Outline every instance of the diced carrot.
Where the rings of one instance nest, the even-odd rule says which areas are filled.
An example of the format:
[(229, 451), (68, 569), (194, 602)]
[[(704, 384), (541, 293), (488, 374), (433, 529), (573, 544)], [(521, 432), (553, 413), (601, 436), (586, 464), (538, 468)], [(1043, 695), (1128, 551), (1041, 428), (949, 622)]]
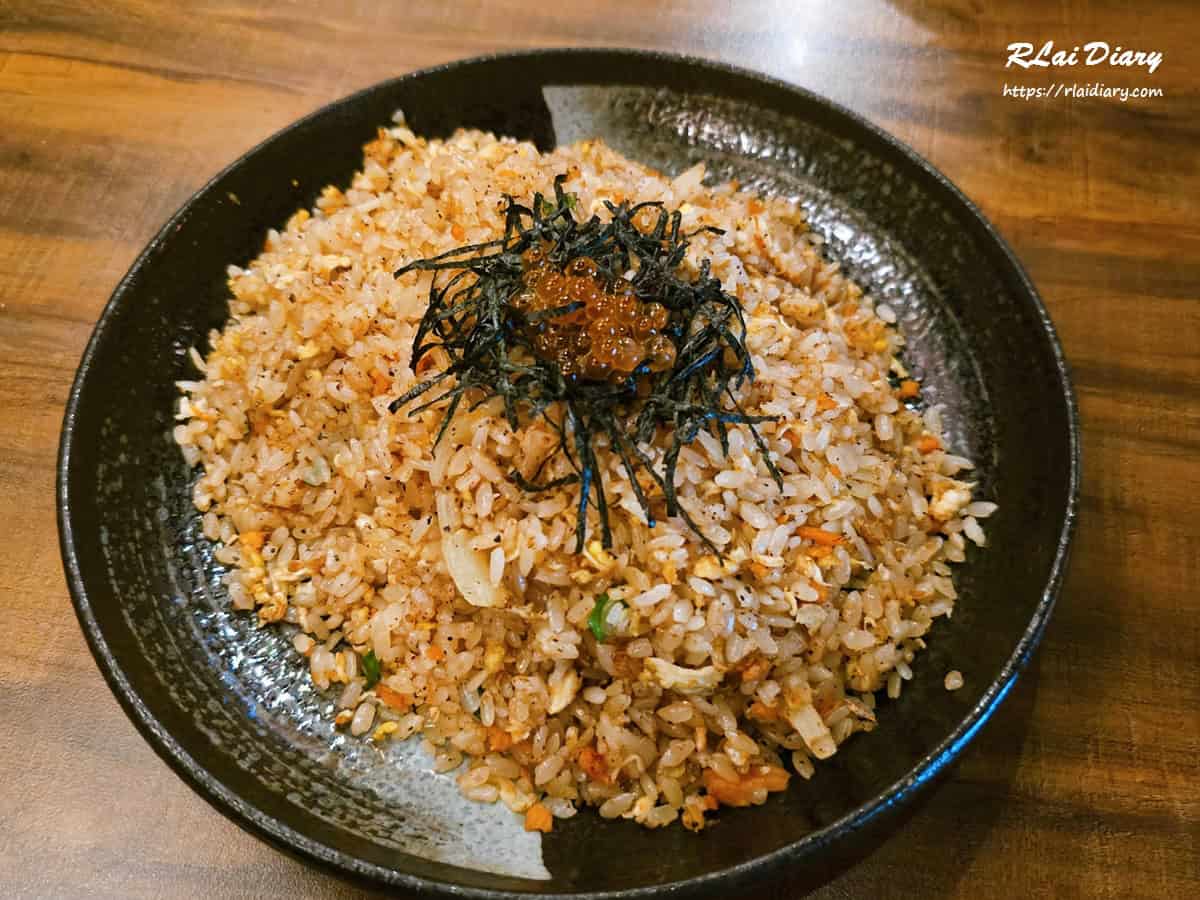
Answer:
[(923, 454), (927, 454), (932, 452), (941, 448), (940, 440), (935, 436), (926, 434), (921, 436), (916, 443), (917, 449)]
[(749, 708), (747, 713), (750, 718), (762, 721), (773, 721), (778, 719), (779, 712), (776, 706), (768, 706), (761, 701), (755, 701)]
[(447, 361), (446, 353), (440, 348), (434, 348), (433, 350), (422, 355), (415, 365), (414, 372), (416, 375), (421, 376), (433, 369), (443, 366)]
[(898, 391), (899, 398), (908, 399), (917, 397), (920, 390), (920, 385), (916, 380), (906, 379), (901, 382)]
[(786, 790), (791, 775), (785, 769), (775, 766), (763, 766), (759, 772), (751, 778), (756, 779), (756, 787), (759, 783), (770, 792), (775, 792)]
[(836, 408), (838, 404), (828, 393), (822, 393), (817, 400), (817, 407), (818, 411), (827, 411)]
[(458, 223), (454, 223), (451, 227), (451, 233), (454, 239), (460, 241), (465, 239), (466, 233), (462, 225)]
[(764, 789), (769, 792), (785, 790), (790, 776), (786, 770), (775, 766), (761, 766), (751, 773), (740, 777), (738, 781), (726, 780), (710, 769), (706, 769), (703, 774), (703, 781), (709, 795), (713, 796), (721, 804), (731, 806), (747, 806), (753, 802), (753, 795), (756, 791)]
[(801, 537), (819, 545), (830, 546), (835, 546), (844, 542), (844, 537), (817, 527), (807, 526), (802, 526), (797, 529), (797, 534)]
[(373, 369), (370, 374), (374, 387), (373, 395), (377, 396), (387, 392), (391, 386), (390, 380), (383, 374), (378, 371)]
[(502, 752), (510, 748), (513, 744), (513, 739), (510, 733), (496, 726), (490, 726), (487, 731), (488, 737), (488, 748), (493, 751)]
[(439, 646), (435, 644), (431, 644), (425, 651), (425, 656), (429, 659), (435, 661), (439, 661), (444, 658), (444, 650)]
[(265, 541), (265, 532), (259, 531), (249, 531), (241, 534), (238, 541), (243, 545), (257, 551), (261, 549)]
[(603, 754), (599, 753), (589, 746), (580, 751), (578, 759), (579, 765), (591, 780), (605, 784), (609, 783), (611, 779)]
[(843, 474), (839, 467), (835, 464), (830, 464), (828, 468), (833, 475), (838, 478), (841, 478)]
[(816, 545), (808, 550), (808, 555), (814, 559), (821, 559), (829, 556), (832, 552), (832, 547), (823, 545)]
[(770, 671), (770, 664), (764, 659), (760, 657), (754, 657), (741, 667), (741, 674), (743, 681), (755, 681), (760, 680)]
[(524, 823), (525, 830), (531, 832), (535, 831), (548, 833), (552, 830), (553, 818), (549, 810), (540, 803), (534, 803), (526, 813)]
[(383, 703), (396, 710), (403, 712), (408, 710), (412, 706), (413, 698), (408, 694), (396, 691), (381, 683), (375, 686), (376, 694)]
[(732, 806), (744, 806), (749, 805), (749, 797), (740, 787), (739, 783), (722, 778), (710, 769), (706, 769), (703, 773), (703, 782), (708, 793), (719, 803)]

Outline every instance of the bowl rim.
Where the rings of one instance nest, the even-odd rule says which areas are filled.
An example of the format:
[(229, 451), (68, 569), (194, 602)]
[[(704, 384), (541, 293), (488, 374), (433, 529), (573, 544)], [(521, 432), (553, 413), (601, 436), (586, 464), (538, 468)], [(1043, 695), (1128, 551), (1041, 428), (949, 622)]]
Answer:
[[(483, 54), (418, 69), (377, 83), (326, 104), (283, 127), (242, 154), (196, 190), (162, 226), (119, 281), (98, 318), (79, 363), (65, 407), (57, 459), (56, 504), (61, 557), (77, 619), (97, 665), (125, 713), (159, 756), (195, 791), (231, 821), (289, 855), (326, 867), (343, 876), (406, 889), (427, 896), (447, 896), (472, 900), (515, 900), (533, 896), (563, 900), (608, 900), (612, 898), (648, 898), (666, 891), (676, 896), (744, 884), (779, 873), (788, 863), (810, 856), (851, 832), (860, 831), (885, 811), (905, 803), (955, 761), (1013, 687), (1040, 642), (1062, 587), (1078, 516), (1081, 474), (1081, 443), (1078, 407), (1063, 349), (1041, 297), (1010, 246), (978, 208), (957, 186), (912, 148), (856, 112), (809, 89), (743, 67), (690, 54), (614, 46), (610, 47), (547, 47)], [(261, 150), (296, 129), (376, 92), (443, 72), (497, 62), (529, 60), (558, 56), (661, 61), (799, 96), (868, 135), (921, 172), (974, 223), (983, 244), (999, 252), (995, 262), (1008, 268), (1023, 299), (1031, 305), (1051, 352), (1067, 417), (1069, 464), (1067, 501), (1047, 582), (1030, 621), (1009, 658), (981, 697), (949, 734), (887, 789), (843, 816), (789, 844), (727, 868), (676, 881), (612, 890), (561, 893), (484, 888), (427, 878), (366, 861), (312, 839), (245, 800), (213, 775), (164, 728), (141, 699), (103, 635), (91, 604), (75, 545), (69, 474), (82, 391), (99, 348), (123, 298), (148, 260), (154, 257), (204, 194)]]

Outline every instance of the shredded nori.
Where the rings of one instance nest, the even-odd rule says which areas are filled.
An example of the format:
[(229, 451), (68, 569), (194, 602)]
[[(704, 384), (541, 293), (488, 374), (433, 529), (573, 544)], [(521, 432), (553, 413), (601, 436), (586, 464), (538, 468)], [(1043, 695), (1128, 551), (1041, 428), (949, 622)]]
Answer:
[[(499, 396), (508, 423), (515, 431), (523, 417), (542, 417), (559, 433), (558, 447), (575, 473), (542, 484), (538, 481), (549, 455), (529, 480), (514, 470), (510, 477), (531, 494), (578, 482), (576, 553), (584, 548), (589, 503), (597, 509), (603, 546), (612, 546), (607, 499), (596, 455), (596, 436), (604, 434), (626, 473), (649, 526), (655, 525), (650, 505), (636, 476), (640, 467), (662, 489), (668, 516), (680, 516), (712, 551), (719, 553), (675, 497), (675, 473), (680, 450), (706, 428), (728, 452), (728, 426), (746, 425), (775, 483), (782, 489), (782, 479), (755, 425), (776, 417), (747, 414), (738, 403), (735, 393), (756, 374), (745, 344), (746, 326), (740, 301), (722, 289), (706, 258), (691, 281), (678, 274), (692, 236), (702, 231), (723, 232), (710, 227), (686, 233), (681, 230), (682, 215), (658, 202), (605, 204), (611, 218), (575, 218), (576, 197), (563, 191), (564, 174), (555, 178), (553, 202), (538, 192), (529, 207), (504, 197), (504, 236), (408, 263), (395, 272), (396, 278), (413, 271), (433, 271), (428, 304), (413, 341), (412, 368), (437, 347), (446, 353), (449, 362), (435, 375), (420, 382), (390, 404), (393, 413), (440, 385), (450, 385), (409, 410), (410, 417), (445, 401), (446, 407), (435, 441), (435, 447), (466, 398), (471, 410)], [(670, 313), (664, 332), (677, 347), (673, 368), (653, 374), (645, 363), (621, 383), (565, 378), (557, 364), (537, 357), (528, 334), (536, 321), (573, 312), (574, 304), (526, 316), (510, 302), (523, 285), (522, 253), (533, 246), (545, 247), (551, 264), (560, 269), (581, 256), (595, 261), (600, 279), (608, 287), (628, 274), (641, 301), (661, 303)], [(644, 447), (649, 445), (662, 428), (670, 437), (659, 472)]]

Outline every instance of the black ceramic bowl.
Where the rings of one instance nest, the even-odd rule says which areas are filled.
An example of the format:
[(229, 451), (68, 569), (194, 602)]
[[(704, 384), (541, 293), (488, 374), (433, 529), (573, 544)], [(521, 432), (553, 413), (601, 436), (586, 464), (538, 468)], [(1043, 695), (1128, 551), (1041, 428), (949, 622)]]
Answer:
[[(1079, 440), (1073, 398), (1059, 343), (1035, 290), (1004, 242), (970, 202), (911, 150), (850, 112), (779, 81), (708, 62), (640, 52), (570, 50), (496, 56), (455, 63), (381, 84), (316, 112), (252, 150), (198, 192), (153, 240), (111, 296), (85, 352), (68, 404), (61, 439), (58, 491), (62, 555), (79, 620), (102, 672), (130, 717), (159, 754), (206, 799), (242, 826), (280, 847), (345, 874), (428, 893), (491, 898), (511, 892), (640, 896), (664, 888), (720, 896), (767, 875), (812, 882), (872, 833), (956, 757), (1004, 697), (1040, 639), (1061, 582), (1076, 509)], [(876, 732), (855, 737), (808, 782), (800, 781), (762, 807), (723, 812), (718, 826), (696, 837), (678, 826), (651, 832), (585, 812), (558, 825), (542, 846), (550, 881), (491, 874), (420, 857), (400, 836), (414, 829), (436, 836), (442, 824), (415, 807), (399, 812), (342, 764), (354, 741), (332, 739), (324, 714), (331, 700), (315, 694), (283, 635), (228, 612), (211, 555), (188, 499), (192, 474), (170, 439), (176, 380), (194, 377), (186, 352), (226, 317), (225, 266), (254, 258), (268, 228), (277, 227), (330, 183), (345, 184), (360, 161), (360, 147), (399, 107), (417, 133), (435, 136), (469, 125), (535, 141), (541, 147), (596, 135), (631, 157), (673, 173), (703, 159), (714, 177), (801, 199), (834, 257), (869, 291), (898, 310), (910, 358), (931, 400), (944, 404), (950, 446), (978, 461), (981, 492), (1001, 505), (988, 527), (989, 549), (972, 554), (957, 576), (962, 599), (952, 620), (940, 622), (900, 701), (882, 703)], [(951, 667), (965, 673), (965, 688), (947, 693), (941, 681)]]

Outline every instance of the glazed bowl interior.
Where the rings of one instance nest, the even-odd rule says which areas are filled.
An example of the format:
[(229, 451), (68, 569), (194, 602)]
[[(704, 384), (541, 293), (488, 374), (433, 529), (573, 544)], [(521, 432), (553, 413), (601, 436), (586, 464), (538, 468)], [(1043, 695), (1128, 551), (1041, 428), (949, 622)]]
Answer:
[[(158, 752), (203, 795), (236, 821), (280, 846), (350, 875), (427, 891), (561, 893), (641, 892), (670, 883), (715, 894), (754, 877), (815, 870), (887, 810), (897, 808), (950, 762), (1003, 696), (1038, 641), (1061, 578), (1074, 509), (1077, 469), (1074, 408), (1058, 344), (1034, 290), (999, 237), (954, 187), (897, 142), (825, 100), (768, 79), (700, 61), (625, 51), (545, 51), (462, 62), (383, 84), (323, 109), (254, 149), (199, 192), (159, 235), (120, 284), (97, 326), (69, 401), (60, 460), (60, 521), (64, 560), (81, 623), (102, 670), (127, 711)], [(807, 782), (800, 780), (760, 808), (723, 811), (718, 825), (696, 837), (677, 826), (649, 832), (625, 821), (603, 822), (590, 810), (558, 824), (540, 847), (549, 880), (473, 869), (448, 849), (457, 840), (432, 806), (396, 804), (379, 784), (357, 777), (354, 764), (372, 751), (332, 732), (327, 715), (334, 699), (314, 691), (285, 631), (256, 629), (250, 617), (229, 611), (216, 564), (189, 499), (193, 474), (170, 439), (178, 380), (195, 378), (187, 348), (202, 348), (227, 315), (226, 265), (247, 263), (260, 251), (265, 235), (330, 184), (346, 185), (361, 160), (361, 147), (400, 108), (416, 133), (438, 137), (464, 125), (533, 140), (541, 147), (597, 136), (628, 156), (672, 173), (704, 160), (711, 181), (735, 178), (756, 191), (799, 199), (829, 251), (870, 293), (894, 307), (908, 342), (907, 361), (924, 383), (929, 401), (942, 404), (950, 447), (976, 461), (979, 494), (1000, 504), (983, 551), (972, 551), (956, 577), (961, 599), (952, 619), (939, 622), (899, 701), (881, 701), (877, 731), (853, 738)], [(942, 680), (950, 668), (964, 673), (965, 687), (948, 693)]]

